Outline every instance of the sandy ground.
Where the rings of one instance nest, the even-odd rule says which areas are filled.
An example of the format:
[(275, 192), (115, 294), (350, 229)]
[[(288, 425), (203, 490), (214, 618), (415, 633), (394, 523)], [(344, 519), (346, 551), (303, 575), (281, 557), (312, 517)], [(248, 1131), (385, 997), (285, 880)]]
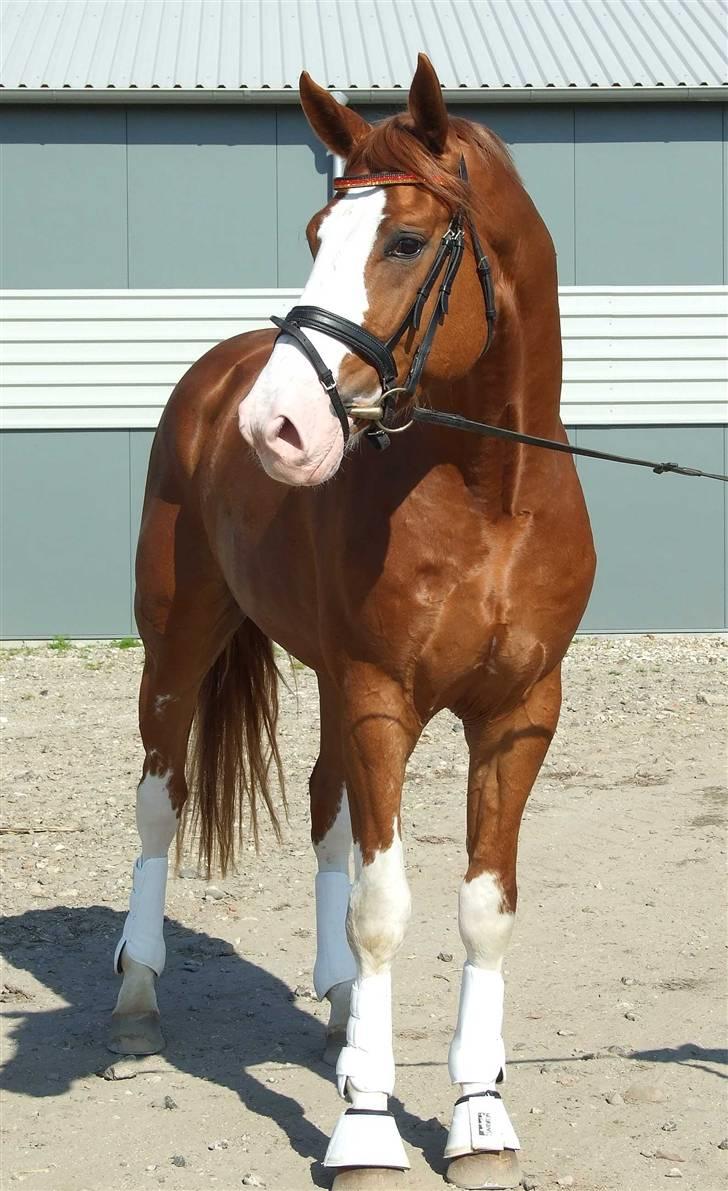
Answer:
[[(340, 1109), (329, 1070), (320, 1063), (324, 1012), (311, 995), (314, 866), (307, 839), (306, 779), (315, 758), (317, 721), (314, 677), (297, 670), (298, 694), (285, 693), (282, 738), (291, 799), (291, 822), (280, 850), (267, 835), (260, 855), (245, 851), (238, 875), (218, 884), (223, 896), (210, 896), (190, 859), (168, 888), (168, 965), (159, 990), (169, 1048), (148, 1061), (115, 1062), (103, 1045), (117, 986), (110, 959), (122, 923), (136, 843), (132, 797), (141, 759), (134, 724), (140, 650), (95, 645), (56, 652), (45, 647), (2, 653), (4, 761), (3, 829), (5, 1005), (2, 1186), (52, 1189), (229, 1188), (264, 1185), (279, 1191), (329, 1185), (320, 1160)], [(508, 1106), (521, 1139), (526, 1187), (572, 1186), (579, 1191), (649, 1191), (681, 1176), (686, 1186), (716, 1191), (728, 1185), (726, 1096), (725, 1003), (727, 641), (719, 638), (578, 639), (568, 657), (561, 728), (527, 810), (521, 838), (519, 921), (507, 964)], [(403, 1186), (414, 1191), (442, 1186), (443, 1148), (452, 1100), (445, 1058), (455, 1018), (462, 951), (456, 928), (456, 891), (463, 868), (465, 754), (460, 726), (444, 714), (430, 726), (410, 765), (405, 798), (406, 849), (414, 903), (412, 926), (395, 968), (397, 1087), (394, 1108), (413, 1166)]]

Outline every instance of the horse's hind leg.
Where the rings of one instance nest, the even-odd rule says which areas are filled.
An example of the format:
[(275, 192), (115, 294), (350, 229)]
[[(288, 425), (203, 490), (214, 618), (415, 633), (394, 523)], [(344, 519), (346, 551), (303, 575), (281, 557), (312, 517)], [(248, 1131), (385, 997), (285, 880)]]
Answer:
[(319, 999), (327, 998), (331, 1004), (323, 1061), (334, 1066), (345, 1043), (352, 983), (356, 976), (356, 964), (346, 937), (346, 917), (349, 903), (352, 836), (341, 751), (341, 731), (334, 692), (328, 689), (324, 680), (319, 678), (320, 704), (320, 752), (310, 779), (311, 832), (318, 868), (315, 886), (317, 949), (314, 971), (314, 986)]
[(164, 1046), (154, 985), (165, 964), (163, 925), (169, 847), (174, 839), (187, 793), (185, 770), (188, 740), (201, 684), (242, 618), (201, 542), (189, 542), (190, 574), (180, 573), (180, 536), (169, 533), (164, 505), (146, 521), (138, 559), (137, 619), (145, 648), (145, 662), (139, 698), (139, 720), (145, 758), (136, 800), (136, 815), (142, 850), (134, 865), (130, 909), (114, 956), (115, 969), (124, 976), (112, 1020), (109, 1048), (120, 1054), (152, 1054)]
[(523, 809), (555, 731), (560, 707), (560, 674), (557, 669), (536, 685), (515, 712), (494, 722), (465, 722), (470, 755), (467, 831), (468, 867), (459, 895), (459, 928), (468, 958), (463, 971), (458, 1021), (449, 1056), (450, 1078), (462, 1088), (454, 1112), (445, 1155), (450, 1159), (447, 1180), (462, 1188), (512, 1188), (521, 1183), (517, 1153), (519, 1144), (497, 1087), (505, 1077), (505, 1051), (501, 1034), (504, 994), (502, 963), (513, 926), (517, 898), (516, 867), (518, 836)]

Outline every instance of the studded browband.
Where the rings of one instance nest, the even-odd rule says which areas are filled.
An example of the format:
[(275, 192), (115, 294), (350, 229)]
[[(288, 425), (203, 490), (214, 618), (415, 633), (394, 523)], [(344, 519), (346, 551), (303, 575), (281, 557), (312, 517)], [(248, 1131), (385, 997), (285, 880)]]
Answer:
[(424, 184), (424, 179), (418, 175), (412, 174), (392, 172), (382, 172), (364, 175), (336, 177), (333, 181), (333, 187), (335, 191), (346, 191), (357, 188), (387, 186), (405, 184)]

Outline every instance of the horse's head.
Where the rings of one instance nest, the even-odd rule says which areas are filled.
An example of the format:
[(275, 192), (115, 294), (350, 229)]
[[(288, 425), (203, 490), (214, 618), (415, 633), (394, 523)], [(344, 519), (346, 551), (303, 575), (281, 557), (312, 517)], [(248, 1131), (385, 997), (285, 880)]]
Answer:
[[(436, 74), (428, 59), (421, 54), (409, 95), (409, 111), (374, 127), (303, 74), (300, 81), (301, 103), (314, 132), (333, 153), (347, 160), (346, 176), (379, 174), (394, 170), (414, 177), (413, 183), (368, 186), (340, 192), (311, 219), (306, 232), (315, 263), (299, 303), (337, 315), (386, 343), (411, 310), (419, 289), (431, 274), (454, 214), (468, 211), (470, 191), (459, 174), (460, 163), (472, 149), (462, 138), (463, 121), (450, 121)], [(375, 366), (334, 335), (308, 326), (304, 333), (320, 359), (318, 371), (328, 370), (335, 384), (334, 399), (325, 389), (311, 357), (290, 334), (280, 334), (269, 359), (240, 408), (240, 430), (271, 477), (292, 485), (317, 485), (334, 475), (341, 461), (349, 432), (353, 442), (368, 423), (347, 416), (346, 409), (379, 403), (383, 381)], [(487, 334), (481, 287), (474, 265), (472, 243), (464, 236), (464, 262), (455, 279), (447, 318), (432, 341), (422, 379), (455, 379), (468, 373), (482, 352)], [(396, 374), (389, 383), (402, 385), (435, 306), (444, 269), (428, 297), (416, 326), (408, 325), (391, 352)]]

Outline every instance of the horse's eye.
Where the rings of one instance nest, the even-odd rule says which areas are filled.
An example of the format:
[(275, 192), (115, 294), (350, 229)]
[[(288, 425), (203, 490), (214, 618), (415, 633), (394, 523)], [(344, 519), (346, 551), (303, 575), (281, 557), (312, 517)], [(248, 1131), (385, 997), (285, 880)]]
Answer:
[(401, 236), (394, 244), (390, 250), (391, 255), (402, 258), (412, 258), (418, 256), (423, 247), (423, 243), (418, 237), (406, 235), (408, 236)]

